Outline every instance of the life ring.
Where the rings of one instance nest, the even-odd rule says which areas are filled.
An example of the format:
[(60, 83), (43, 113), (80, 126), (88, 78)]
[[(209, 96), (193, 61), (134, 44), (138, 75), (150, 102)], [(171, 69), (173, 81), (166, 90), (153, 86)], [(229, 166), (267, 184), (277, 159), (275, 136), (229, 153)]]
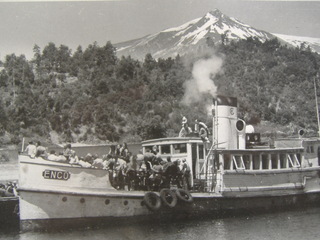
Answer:
[(144, 202), (148, 209), (152, 211), (156, 211), (160, 209), (161, 207), (161, 199), (159, 195), (157, 193), (153, 192), (147, 192), (144, 196)]
[(174, 191), (171, 190), (167, 188), (163, 188), (165, 189), (161, 189), (160, 193), (160, 197), (164, 204), (169, 207), (172, 208), (176, 206), (178, 199)]
[(190, 203), (193, 202), (193, 199), (191, 195), (187, 190), (181, 189), (177, 189), (176, 188), (175, 193), (178, 199), (184, 202)]

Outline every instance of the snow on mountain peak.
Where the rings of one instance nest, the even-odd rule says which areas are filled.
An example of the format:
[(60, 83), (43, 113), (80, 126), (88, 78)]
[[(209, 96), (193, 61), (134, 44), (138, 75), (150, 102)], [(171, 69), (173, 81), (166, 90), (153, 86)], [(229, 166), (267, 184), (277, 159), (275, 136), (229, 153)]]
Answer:
[(209, 39), (215, 44), (225, 41), (244, 39), (251, 37), (256, 38), (263, 42), (270, 39), (275, 38), (275, 35), (261, 30), (256, 29), (236, 19), (223, 14), (220, 10), (214, 9), (203, 16), (203, 17), (192, 20), (179, 26), (163, 30), (163, 31), (138, 39), (122, 43), (116, 44), (118, 55), (131, 55), (131, 57), (143, 60), (147, 53), (151, 53), (154, 58), (161, 58), (174, 57), (179, 54), (182, 55), (192, 51), (196, 51), (206, 45)]
[(298, 36), (294, 36), (281, 34), (273, 33), (273, 35), (274, 35), (280, 39), (296, 47), (302, 47), (300, 46), (309, 47), (313, 51), (320, 53), (320, 38), (304, 37)]
[(163, 32), (172, 32), (177, 31), (175, 32), (180, 31), (185, 30), (185, 29), (199, 21), (202, 18), (198, 18), (193, 20), (192, 20), (184, 24), (177, 27), (170, 28), (162, 31)]

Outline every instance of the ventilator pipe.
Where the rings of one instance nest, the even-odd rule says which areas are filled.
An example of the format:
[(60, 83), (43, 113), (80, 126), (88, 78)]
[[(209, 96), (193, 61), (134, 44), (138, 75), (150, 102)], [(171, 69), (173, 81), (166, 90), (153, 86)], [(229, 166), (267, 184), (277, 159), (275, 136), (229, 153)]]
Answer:
[(243, 120), (239, 119), (236, 122), (235, 127), (237, 131), (237, 136), (238, 142), (237, 147), (238, 145), (238, 149), (245, 149), (246, 147), (246, 135), (245, 131), (246, 129), (246, 124)]
[(298, 132), (299, 138), (302, 138), (305, 133), (304, 129), (300, 129)]

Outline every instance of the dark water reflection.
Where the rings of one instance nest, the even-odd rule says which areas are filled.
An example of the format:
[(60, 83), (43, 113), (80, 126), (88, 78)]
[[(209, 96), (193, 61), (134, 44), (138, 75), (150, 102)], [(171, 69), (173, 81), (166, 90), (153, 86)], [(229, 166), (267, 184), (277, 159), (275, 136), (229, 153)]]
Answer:
[(292, 240), (313, 239), (319, 239), (320, 233), (320, 208), (312, 208), (312, 209), (296, 211), (267, 214), (247, 217), (240, 217), (217, 219), (212, 220), (208, 219), (203, 220), (179, 222), (174, 223), (170, 222), (163, 224), (147, 224), (120, 226), (106, 227), (99, 229), (86, 229), (60, 232), (42, 233), (37, 232), (21, 233), (0, 233), (0, 239), (7, 240), (36, 240), (40, 239), (61, 240), (98, 240), (102, 239), (109, 240), (132, 240), (147, 239), (158, 240), (162, 239), (169, 240), (185, 240), (189, 239), (194, 240), (256, 239), (288, 239)]

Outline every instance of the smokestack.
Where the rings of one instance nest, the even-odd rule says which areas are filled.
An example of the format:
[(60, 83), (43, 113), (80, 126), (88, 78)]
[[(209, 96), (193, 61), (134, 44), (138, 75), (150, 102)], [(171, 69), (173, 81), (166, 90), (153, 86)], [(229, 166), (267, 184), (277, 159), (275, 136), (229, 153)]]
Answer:
[(244, 121), (238, 119), (237, 110), (237, 99), (233, 97), (227, 97), (219, 95), (213, 100), (214, 108), (216, 109), (214, 110), (213, 129), (213, 142), (218, 149), (245, 149), (245, 133), (246, 125)]

